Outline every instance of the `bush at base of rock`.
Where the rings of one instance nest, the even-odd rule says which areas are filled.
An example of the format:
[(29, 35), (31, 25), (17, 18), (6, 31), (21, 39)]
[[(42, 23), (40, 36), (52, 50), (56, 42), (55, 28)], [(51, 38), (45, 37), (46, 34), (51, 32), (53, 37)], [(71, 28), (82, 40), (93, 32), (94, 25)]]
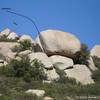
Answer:
[(31, 50), (32, 49), (31, 44), (32, 43), (28, 40), (23, 40), (25, 41), (19, 42), (20, 44), (15, 46), (15, 47), (12, 48), (13, 53), (14, 52), (18, 52), (18, 53), (25, 50)]
[(74, 62), (77, 64), (83, 64), (88, 66), (88, 61), (87, 60), (89, 59), (89, 55), (90, 53), (86, 44), (82, 44), (81, 47), (81, 49), (78, 55), (79, 55), (79, 56), (78, 60), (76, 57), (77, 60)]
[(100, 70), (95, 70), (97, 71), (93, 71), (92, 74), (92, 79), (96, 82), (100, 82)]
[(27, 57), (20, 60), (16, 60), (16, 59), (11, 60), (11, 62), (6, 66), (1, 67), (0, 70), (0, 75), (6, 76), (9, 77), (17, 77), (22, 78), (27, 81), (30, 81), (31, 77), (33, 80), (41, 80), (41, 81), (46, 78), (46, 77), (42, 68), (43, 66), (41, 63), (36, 60), (34, 60), (31, 66), (30, 61)]

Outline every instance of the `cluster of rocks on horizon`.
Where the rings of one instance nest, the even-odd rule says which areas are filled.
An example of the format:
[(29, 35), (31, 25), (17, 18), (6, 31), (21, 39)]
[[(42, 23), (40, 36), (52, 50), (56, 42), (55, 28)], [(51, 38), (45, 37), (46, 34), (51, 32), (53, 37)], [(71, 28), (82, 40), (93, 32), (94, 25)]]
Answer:
[[(100, 58), (100, 45), (98, 45), (94, 46), (92, 50), (90, 52), (90, 58), (88, 59), (89, 65), (89, 69), (86, 65), (78, 64), (74, 64), (74, 60), (73, 59), (77, 58), (77, 57), (76, 53), (80, 51), (81, 47), (81, 44), (78, 38), (72, 34), (70, 33), (65, 32), (56, 30), (48, 30), (40, 32), (40, 34), (34, 41), (31, 37), (31, 36), (25, 34), (19, 37), (15, 32), (10, 32), (10, 30), (8, 28), (0, 32), (0, 36), (1, 38), (4, 34), (7, 38), (7, 39), (11, 39), (13, 40), (17, 38), (18, 38), (16, 42), (0, 42), (0, 52), (6, 59), (7, 60), (1, 59), (0, 60), (0, 66), (5, 65), (12, 59), (18, 59), (18, 60), (24, 55), (28, 56), (30, 60), (31, 61), (35, 59), (39, 60), (44, 66), (44, 70), (47, 76), (47, 80), (43, 81), (46, 82), (51, 83), (52, 81), (57, 80), (61, 77), (59, 75), (56, 71), (56, 68), (60, 70), (62, 70), (66, 73), (66, 77), (71, 78), (77, 79), (75, 80), (83, 85), (90, 84), (94, 83), (94, 81), (91, 77), (92, 73), (91, 70), (97, 70), (97, 69), (94, 64), (92, 57), (93, 56), (98, 56), (96, 57)], [(19, 45), (19, 41), (20, 42), (25, 40), (29, 40), (34, 47), (32, 50), (26, 50), (18, 53), (18, 56), (16, 56), (16, 52), (13, 52), (11, 49), (17, 45)], [(37, 45), (39, 46), (36, 46)]]

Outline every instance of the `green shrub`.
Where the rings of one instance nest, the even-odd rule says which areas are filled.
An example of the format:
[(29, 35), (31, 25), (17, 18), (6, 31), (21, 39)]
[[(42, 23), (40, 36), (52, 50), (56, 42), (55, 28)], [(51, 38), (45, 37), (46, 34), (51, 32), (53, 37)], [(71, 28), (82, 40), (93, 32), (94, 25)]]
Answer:
[(96, 83), (97, 82), (99, 81), (100, 83), (100, 70), (95, 70), (97, 71), (93, 71), (92, 73), (92, 77)]
[(29, 71), (29, 72), (34, 79), (35, 80), (41, 80), (46, 79), (46, 77), (43, 67), (44, 69), (44, 65), (36, 59), (31, 62), (32, 66), (30, 70)]
[(81, 46), (81, 51), (79, 53), (79, 58), (77, 62), (79, 64), (84, 64), (88, 66), (88, 61), (87, 61), (89, 58), (90, 53), (88, 49), (87, 45), (83, 44)]
[(34, 60), (33, 59), (32, 64), (31, 66), (30, 61), (28, 57), (24, 57), (23, 59), (19, 60), (14, 59), (12, 60), (11, 61), (6, 67), (4, 66), (0, 68), (0, 74), (3, 75), (7, 76), (8, 77), (22, 77), (24, 80), (29, 81), (32, 79), (37, 80), (42, 80), (46, 78), (46, 75), (44, 74), (43, 65), (44, 64), (42, 64), (36, 60)]
[(26, 50), (30, 50), (31, 48), (31, 42), (29, 40), (25, 40), (22, 42), (20, 42), (20, 46), (22, 49), (22, 51)]
[(29, 40), (25, 40), (19, 43), (21, 44), (18, 46), (16, 46), (13, 48), (12, 49), (13, 52), (17, 52), (18, 53), (25, 50), (32, 50), (32, 46), (30, 41)]

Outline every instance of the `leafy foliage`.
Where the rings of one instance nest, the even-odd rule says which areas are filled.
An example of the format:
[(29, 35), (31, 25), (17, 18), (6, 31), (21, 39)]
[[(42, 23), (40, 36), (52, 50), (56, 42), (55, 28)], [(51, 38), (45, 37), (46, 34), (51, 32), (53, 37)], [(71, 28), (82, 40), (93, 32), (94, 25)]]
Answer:
[(32, 43), (28, 40), (25, 40), (19, 43), (21, 44), (18, 46), (16, 46), (13, 48), (12, 49), (13, 52), (17, 52), (18, 53), (25, 50), (31, 50), (32, 49), (31, 44)]
[(22, 42), (20, 42), (20, 46), (22, 49), (22, 51), (26, 50), (30, 50), (31, 48), (31, 42), (29, 40), (25, 40)]
[(97, 71), (93, 71), (92, 73), (92, 77), (96, 83), (97, 82), (99, 81), (100, 83), (100, 70), (95, 70)]
[(31, 66), (30, 61), (27, 57), (22, 58), (24, 59), (18, 60), (15, 59), (11, 60), (11, 61), (6, 67), (4, 66), (0, 68), (0, 74), (3, 75), (7, 76), (8, 77), (20, 77), (27, 81), (31, 80), (31, 78), (35, 80), (42, 80), (46, 77), (45, 76), (43, 69), (43, 65), (39, 62), (36, 60), (33, 61)]
[(79, 58), (77, 62), (79, 64), (83, 64), (88, 65), (88, 61), (87, 60), (89, 59), (89, 55), (90, 53), (88, 49), (87, 45), (83, 44), (81, 46), (81, 50), (79, 56)]

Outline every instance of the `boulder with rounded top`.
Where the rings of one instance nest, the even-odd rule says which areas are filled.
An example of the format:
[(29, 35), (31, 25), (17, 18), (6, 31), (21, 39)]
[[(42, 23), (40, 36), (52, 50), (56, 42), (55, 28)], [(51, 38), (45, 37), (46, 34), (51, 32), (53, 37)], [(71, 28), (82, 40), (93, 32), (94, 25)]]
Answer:
[(50, 55), (54, 55), (56, 54), (70, 57), (74, 57), (76, 53), (80, 51), (81, 45), (79, 39), (72, 34), (67, 32), (60, 31), (54, 30), (45, 30), (47, 31), (43, 31), (39, 34), (41, 35), (37, 37), (36, 40), (36, 41), (41, 47), (47, 55), (52, 56)]

